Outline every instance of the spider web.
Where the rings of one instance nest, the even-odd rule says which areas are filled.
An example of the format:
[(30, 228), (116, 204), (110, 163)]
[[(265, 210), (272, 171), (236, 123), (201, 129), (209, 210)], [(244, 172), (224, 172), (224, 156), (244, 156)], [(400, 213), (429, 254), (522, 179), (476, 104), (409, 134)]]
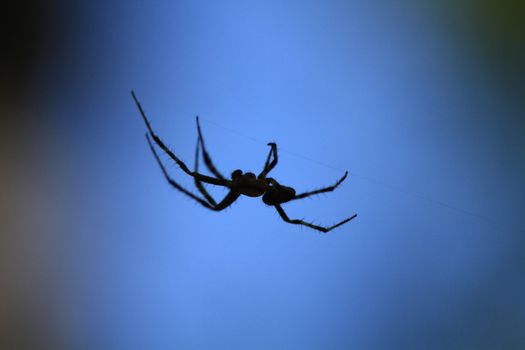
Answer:
[[(348, 171), (352, 176), (386, 189), (420, 201), (424, 201), (470, 217), (475, 218), (495, 227), (507, 226), (510, 230), (511, 225), (504, 223), (498, 222), (488, 217), (467, 209), (458, 206), (452, 205), (448, 203), (414, 191), (407, 189), (403, 187), (390, 184), (384, 181), (370, 176), (357, 173), (353, 171)], [(226, 131), (230, 133), (249, 140), (252, 142), (259, 144), (266, 144), (266, 142), (242, 132), (222, 125), (210, 119), (201, 117), (200, 119), (206, 123)], [(279, 152), (288, 154), (289, 155), (318, 165), (338, 172), (344, 172), (344, 170), (327, 163), (304, 155), (299, 153), (278, 147)], [(525, 233), (525, 230), (517, 230), (513, 228), (512, 231), (523, 233)]]

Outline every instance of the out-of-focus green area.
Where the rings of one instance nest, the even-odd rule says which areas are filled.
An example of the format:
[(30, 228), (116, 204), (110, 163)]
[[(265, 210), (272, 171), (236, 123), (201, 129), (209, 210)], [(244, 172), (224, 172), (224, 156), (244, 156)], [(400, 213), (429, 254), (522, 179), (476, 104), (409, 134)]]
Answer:
[(460, 0), (458, 1), (440, 1), (432, 2), (432, 6), (443, 11), (445, 16), (451, 20), (452, 31), (460, 29), (458, 34), (465, 37), (465, 45), (471, 46), (473, 50), (477, 50), (479, 59), (486, 65), (487, 72), (492, 74), (494, 80), (500, 80), (503, 88), (509, 83), (513, 89), (521, 89), (512, 91), (523, 96), (525, 84), (523, 77), (525, 76), (525, 2), (520, 0)]

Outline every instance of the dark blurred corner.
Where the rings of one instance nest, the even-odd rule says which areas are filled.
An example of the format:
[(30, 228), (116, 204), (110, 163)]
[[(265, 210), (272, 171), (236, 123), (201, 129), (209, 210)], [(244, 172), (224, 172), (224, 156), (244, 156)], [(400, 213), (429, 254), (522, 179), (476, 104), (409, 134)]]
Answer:
[(42, 61), (47, 58), (57, 49), (59, 44), (60, 26), (59, 4), (55, 1), (33, 0), (21, 2), (10, 2), (2, 6), (2, 29), (1, 33), (2, 51), (0, 58), (0, 70), (2, 78), (0, 82), (0, 91), (3, 102), (2, 106), (18, 103), (22, 103), (21, 99), (29, 93), (38, 67)]
[(525, 40), (525, 2), (521, 0), (459, 0), (457, 1), (446, 1), (439, 4), (439, 6), (445, 6), (447, 13), (458, 20), (457, 24), (468, 36), (469, 45), (478, 53), (485, 70), (504, 93), (513, 98), (523, 98), (525, 94)]
[(525, 22), (524, 18), (525, 12), (525, 2), (518, 0), (478, 0), (473, 2), (472, 11), (469, 11), (475, 30), (478, 34), (479, 45), (483, 48), (487, 63), (493, 67), (496, 74), (510, 82), (520, 84), (517, 88), (522, 88), (525, 86), (523, 80), (525, 69)]
[(46, 129), (46, 118), (39, 112), (35, 97), (35, 88), (38, 84), (39, 76), (46, 64), (61, 47), (61, 36), (64, 30), (64, 14), (58, 1), (49, 0), (13, 1), (3, 3), (0, 13), (1, 22), (0, 93), (0, 260), (0, 349), (60, 349), (60, 341), (54, 332), (52, 318), (43, 307), (49, 294), (53, 278), (49, 273), (52, 269), (45, 251), (53, 243), (46, 234), (54, 230), (45, 209), (53, 211), (46, 201), (49, 193), (38, 185), (38, 168), (45, 165), (46, 149), (41, 147)]

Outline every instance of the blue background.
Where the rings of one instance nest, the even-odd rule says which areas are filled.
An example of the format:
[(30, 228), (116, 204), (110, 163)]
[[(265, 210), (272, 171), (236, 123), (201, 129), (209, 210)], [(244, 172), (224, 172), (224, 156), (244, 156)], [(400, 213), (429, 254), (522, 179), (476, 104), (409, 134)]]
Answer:
[[(11, 114), (5, 163), (6, 223), (3, 248), (6, 263), (4, 307), (6, 341), (23, 348), (112, 349), (516, 349), (525, 348), (525, 237), (523, 220), (525, 184), (523, 25), (516, 17), (520, 5), (509, 2), (396, 2), (378, 0), (363, 2), (337, 1), (156, 1), (96, 1), (56, 5), (26, 82), (3, 108)], [(278, 142), (280, 159), (271, 176), (301, 192), (332, 184), (348, 169), (350, 176), (337, 191), (284, 206), (289, 216), (328, 225), (357, 212), (358, 218), (326, 235), (282, 222), (274, 209), (245, 196), (224, 212), (210, 212), (167, 185), (146, 144), (144, 125), (129, 93), (134, 88), (156, 131), (191, 168), (196, 144), (195, 114), (200, 116), (206, 143), (216, 165), (225, 175), (236, 169), (261, 171), (271, 141)], [(173, 178), (192, 190), (192, 181), (163, 155)], [(208, 187), (218, 199), (226, 190)]]

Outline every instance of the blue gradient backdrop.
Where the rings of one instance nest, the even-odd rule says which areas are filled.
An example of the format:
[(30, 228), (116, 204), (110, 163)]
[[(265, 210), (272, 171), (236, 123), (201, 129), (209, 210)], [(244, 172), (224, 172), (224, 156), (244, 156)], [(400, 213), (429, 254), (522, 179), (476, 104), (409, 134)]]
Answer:
[[(486, 2), (430, 3), (376, 1), (367, 2), (309, 1), (246, 2), (242, 1), (93, 1), (63, 6), (56, 45), (47, 49), (34, 72), (24, 112), (29, 115), (16, 142), (21, 163), (13, 175), (19, 207), (11, 228), (11, 297), (23, 306), (10, 309), (18, 320), (10, 337), (24, 344), (24, 334), (39, 334), (39, 345), (70, 349), (517, 349), (525, 348), (524, 155), (524, 108), (522, 46), (509, 19), (493, 22)], [(302, 192), (331, 184), (348, 169), (350, 176), (336, 192), (284, 206), (290, 216), (328, 225), (357, 212), (358, 218), (327, 235), (285, 223), (259, 199), (242, 198), (224, 213), (210, 212), (167, 185), (146, 144), (144, 126), (129, 94), (134, 88), (156, 131), (192, 167), (196, 140), (195, 115), (201, 115), (204, 136), (215, 164), (226, 174), (237, 168), (260, 171), (268, 151), (267, 141), (278, 142), (280, 159), (272, 176)], [(190, 189), (193, 182), (164, 156), (172, 176)], [(209, 188), (217, 198), (225, 194), (225, 190)]]

